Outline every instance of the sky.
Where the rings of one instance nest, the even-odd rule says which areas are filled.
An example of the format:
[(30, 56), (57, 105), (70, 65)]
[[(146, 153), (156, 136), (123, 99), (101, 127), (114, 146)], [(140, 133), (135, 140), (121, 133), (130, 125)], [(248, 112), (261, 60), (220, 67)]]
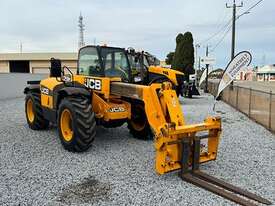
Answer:
[[(232, 0), (150, 0), (141, 0), (137, 1), (121, 0), (45, 0), (41, 1), (33, 0), (0, 0), (0, 52), (20, 52), (20, 41), (24, 52), (77, 52), (79, 35), (78, 28), (78, 18), (81, 11), (84, 18), (85, 29), (84, 34), (85, 44), (104, 44), (126, 48), (131, 47), (148, 51), (163, 60), (167, 54), (175, 49), (175, 39), (178, 33), (193, 32), (194, 44), (200, 44), (198, 51), (198, 56), (205, 56), (206, 45), (209, 44), (210, 57), (216, 58), (216, 67), (224, 68), (230, 59), (231, 51), (231, 29), (226, 33), (224, 25), (232, 18), (232, 9), (226, 9), (225, 3), (232, 5)], [(253, 58), (252, 65), (275, 64), (275, 0), (264, 0), (248, 14), (241, 16), (236, 22), (236, 53), (243, 50), (251, 51)], [(243, 7), (237, 10), (238, 16), (259, 0), (243, 0)], [(217, 32), (218, 34), (208, 41), (204, 41)], [(237, 4), (241, 4), (241, 0), (236, 0)], [(222, 36), (226, 37), (221, 41)]]

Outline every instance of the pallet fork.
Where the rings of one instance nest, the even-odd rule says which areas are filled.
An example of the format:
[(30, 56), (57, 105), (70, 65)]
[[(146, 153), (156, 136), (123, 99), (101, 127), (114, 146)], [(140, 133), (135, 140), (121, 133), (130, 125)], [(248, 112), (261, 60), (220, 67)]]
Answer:
[[(248, 199), (256, 201), (264, 204), (271, 205), (271, 202), (257, 195), (237, 187), (207, 174), (199, 170), (200, 145), (201, 139), (200, 137), (196, 136), (193, 141), (192, 147), (192, 153), (190, 146), (190, 139), (183, 139), (182, 144), (183, 151), (182, 154), (180, 177), (185, 181), (212, 192), (227, 199), (244, 206), (254, 206), (255, 204), (243, 198), (244, 196)], [(189, 167), (189, 158), (191, 152), (193, 161), (191, 165), (191, 170)]]

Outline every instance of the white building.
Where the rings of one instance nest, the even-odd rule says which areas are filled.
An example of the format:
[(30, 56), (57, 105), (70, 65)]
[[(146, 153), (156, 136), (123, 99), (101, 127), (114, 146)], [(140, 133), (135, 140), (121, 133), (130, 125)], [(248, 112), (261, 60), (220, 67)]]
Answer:
[(275, 66), (274, 64), (272, 65), (267, 65), (263, 67), (259, 68), (258, 67), (257, 76), (257, 81), (275, 81)]
[(78, 54), (73, 52), (67, 53), (0, 53), (0, 73), (12, 73), (16, 72), (23, 73), (49, 73), (50, 61), (51, 57), (57, 58), (61, 60), (62, 64), (67, 66), (75, 73), (76, 71)]

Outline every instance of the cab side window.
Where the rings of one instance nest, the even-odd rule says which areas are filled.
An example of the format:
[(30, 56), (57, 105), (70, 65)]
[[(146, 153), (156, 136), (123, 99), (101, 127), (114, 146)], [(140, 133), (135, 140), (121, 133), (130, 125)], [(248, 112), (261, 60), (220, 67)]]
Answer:
[(115, 52), (114, 55), (114, 63), (115, 69), (121, 70), (125, 76), (127, 80), (129, 78), (128, 73), (128, 67), (129, 69), (128, 65), (127, 58), (125, 54), (126, 53), (120, 52)]
[(129, 80), (129, 66), (125, 52), (120, 49), (106, 48), (102, 48), (101, 51), (103, 61), (104, 65), (104, 70), (106, 78), (107, 77), (119, 77), (123, 80), (122, 81), (128, 82)]

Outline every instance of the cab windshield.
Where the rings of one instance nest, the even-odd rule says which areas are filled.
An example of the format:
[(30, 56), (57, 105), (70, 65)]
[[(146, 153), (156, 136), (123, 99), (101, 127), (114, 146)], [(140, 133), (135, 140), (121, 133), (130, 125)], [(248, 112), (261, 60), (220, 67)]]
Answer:
[(119, 77), (125, 81), (129, 81), (129, 68), (130, 68), (126, 54), (124, 49), (108, 47), (94, 47), (85, 47), (81, 49), (79, 53), (78, 74), (82, 75), (91, 76), (98, 76), (115, 77)]
[(81, 49), (79, 54), (78, 73), (78, 74), (82, 75), (93, 76), (102, 76), (102, 72), (98, 52), (96, 47), (84, 47), (86, 48)]

